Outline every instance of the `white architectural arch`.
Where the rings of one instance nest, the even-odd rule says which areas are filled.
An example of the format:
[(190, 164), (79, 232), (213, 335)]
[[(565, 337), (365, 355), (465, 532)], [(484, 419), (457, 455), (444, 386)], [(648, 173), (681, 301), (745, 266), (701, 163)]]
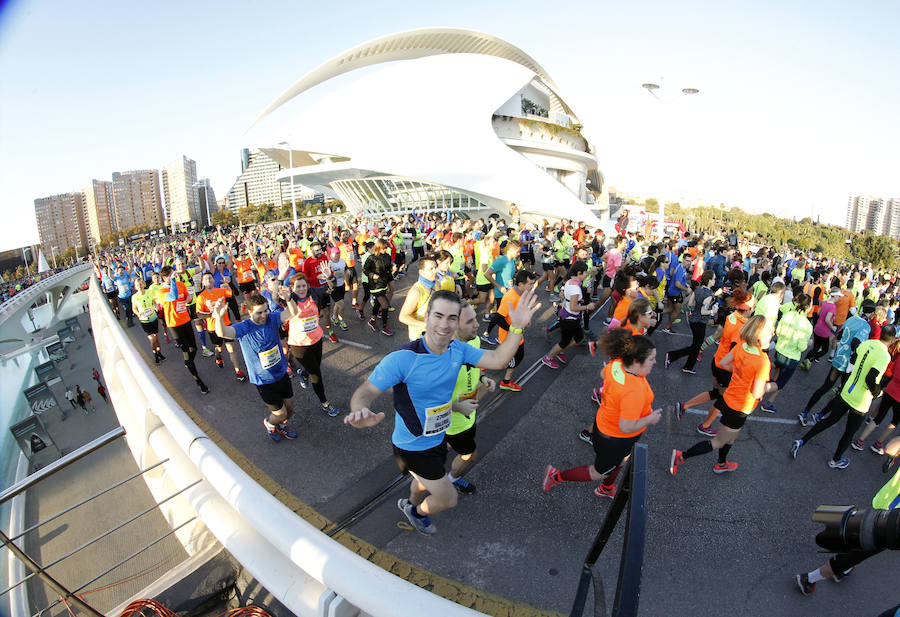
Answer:
[[(599, 224), (607, 205), (594, 151), (572, 109), (564, 102), (546, 71), (523, 51), (496, 37), (467, 30), (430, 28), (381, 37), (337, 55), (297, 81), (261, 113), (250, 130), (256, 145), (286, 168), (279, 177), (285, 182), (292, 181), (338, 197), (354, 211), (384, 212), (454, 208), (494, 210), (504, 215), (515, 202), (525, 218), (559, 217)], [(363, 67), (375, 67), (314, 102), (315, 85)]]

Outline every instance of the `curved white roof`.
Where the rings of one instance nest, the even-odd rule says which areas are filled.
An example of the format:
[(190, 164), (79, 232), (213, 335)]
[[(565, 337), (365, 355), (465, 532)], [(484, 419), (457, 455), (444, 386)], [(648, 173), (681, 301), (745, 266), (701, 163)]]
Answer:
[[(286, 90), (255, 119), (251, 128), (264, 117), (301, 93), (333, 77), (364, 67), (399, 60), (408, 60), (443, 54), (482, 54), (510, 60), (530, 70), (544, 82), (555, 94), (556, 86), (545, 70), (532, 58), (519, 48), (495, 36), (471, 30), (454, 28), (421, 28), (397, 33), (377, 38), (352, 48), (332, 58), (305, 75)], [(559, 103), (568, 113), (572, 113), (560, 99)]]

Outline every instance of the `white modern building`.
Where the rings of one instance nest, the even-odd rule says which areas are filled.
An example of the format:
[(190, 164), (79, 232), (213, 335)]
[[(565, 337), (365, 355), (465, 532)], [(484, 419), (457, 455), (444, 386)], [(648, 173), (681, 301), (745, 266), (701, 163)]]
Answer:
[[(290, 196), (290, 182), (339, 199), (353, 212), (392, 213), (446, 209), (476, 211), (479, 216), (496, 212), (505, 217), (514, 202), (524, 219), (567, 218), (600, 225), (608, 214), (608, 200), (594, 148), (576, 114), (545, 70), (521, 49), (490, 35), (463, 29), (427, 28), (381, 37), (341, 53), (301, 78), (265, 109), (252, 125), (250, 135), (263, 153), (283, 167), (277, 178), (287, 186), (281, 195)], [(333, 79), (353, 71), (353, 76)]]
[(198, 225), (204, 226), (208, 223), (205, 210), (200, 210), (196, 188), (197, 179), (196, 162), (184, 155), (162, 168), (162, 183), (167, 225), (183, 224), (196, 221)]

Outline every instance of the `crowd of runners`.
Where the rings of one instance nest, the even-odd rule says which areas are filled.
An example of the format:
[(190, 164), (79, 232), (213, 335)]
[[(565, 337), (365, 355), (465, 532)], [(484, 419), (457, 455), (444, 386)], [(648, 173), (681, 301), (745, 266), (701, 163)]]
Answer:
[[(785, 458), (804, 456), (803, 446), (845, 418), (828, 467), (839, 470), (849, 467), (848, 449), (867, 450), (891, 462), (900, 450), (900, 440), (889, 441), (900, 420), (900, 275), (862, 263), (844, 263), (806, 252), (753, 244), (733, 230), (650, 240), (637, 233), (607, 237), (603, 230), (564, 220), (521, 223), (514, 208), (509, 218), (470, 219), (445, 213), (366, 218), (223, 229), (132, 245), (94, 257), (99, 282), (118, 318), (143, 329), (153, 363), (165, 362), (160, 336), (175, 344), (200, 392), (208, 394), (218, 378), (198, 369), (195, 356), (210, 357), (238, 381), (250, 380), (265, 405), (263, 428), (272, 442), (295, 439), (293, 382), (313, 389), (324, 412), (333, 417), (341, 411), (327, 396), (322, 345), (337, 343), (354, 320), (380, 338), (404, 329), (408, 338), (383, 358), (350, 398), (343, 422), (360, 429), (380, 423), (386, 414), (371, 410), (378, 396), (393, 388), (393, 452), (401, 468), (413, 477), (411, 493), (397, 504), (415, 530), (428, 535), (437, 531), (432, 516), (456, 506), (458, 494), (471, 495), (477, 490), (464, 476), (477, 459), (476, 412), (485, 394), (499, 389), (521, 397), (522, 385), (516, 380), (525, 355), (525, 337), (541, 306), (553, 306), (553, 317), (527, 345), (541, 348), (541, 365), (558, 371), (577, 345), (598, 359), (598, 379), (586, 396), (597, 405), (593, 423), (576, 437), (593, 446), (594, 463), (562, 470), (548, 464), (543, 479), (544, 492), (563, 482), (594, 482), (597, 497), (615, 497), (618, 474), (640, 436), (669, 413), (680, 422), (688, 409), (710, 404), (707, 415), (696, 428), (702, 440), (672, 450), (669, 471), (674, 477), (689, 460), (716, 451), (712, 473), (725, 474), (738, 470), (730, 452), (748, 417), (756, 411), (797, 415), (798, 439), (784, 444)], [(673, 370), (679, 361), (685, 376), (710, 371), (710, 386), (688, 400), (659, 404), (646, 377), (654, 370)], [(822, 385), (801, 408), (787, 403), (794, 374), (830, 362)], [(796, 579), (806, 595), (825, 574), (839, 580), (872, 553), (858, 552)], [(690, 344), (657, 357), (656, 342), (679, 329), (690, 335)], [(403, 297), (395, 297), (395, 282), (409, 270), (415, 280)], [(891, 495), (878, 502), (895, 508), (900, 483), (895, 476)], [(606, 317), (592, 328), (592, 315)], [(455, 453), (448, 470), (448, 446)]]

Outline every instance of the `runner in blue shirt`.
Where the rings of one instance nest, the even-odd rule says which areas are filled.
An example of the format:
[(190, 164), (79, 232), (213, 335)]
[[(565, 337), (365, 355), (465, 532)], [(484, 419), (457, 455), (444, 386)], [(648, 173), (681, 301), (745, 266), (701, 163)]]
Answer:
[(236, 340), (240, 342), (250, 381), (257, 389), (269, 412), (263, 423), (268, 435), (273, 441), (278, 442), (283, 438), (296, 439), (298, 433), (286, 423), (293, 413), (293, 391), (279, 334), (280, 326), (289, 321), (299, 310), (291, 297), (290, 288), (280, 286), (277, 293), (280, 299), (286, 302), (287, 308), (278, 314), (270, 313), (268, 300), (257, 294), (252, 294), (247, 298), (248, 318), (233, 325), (225, 325), (223, 316), (228, 309), (225, 299), (220, 297), (213, 308), (212, 316), (215, 320), (216, 334), (223, 339)]
[(117, 288), (120, 308), (120, 312), (123, 311), (126, 318), (128, 328), (133, 326), (134, 315), (131, 305), (131, 297), (133, 293), (133, 275), (127, 271), (124, 266), (119, 266), (117, 275), (113, 279)]
[(455, 339), (462, 301), (455, 293), (443, 290), (434, 291), (429, 302), (425, 320), (426, 326), (424, 335), (385, 357), (368, 378), (354, 393), (350, 403), (351, 410), (344, 422), (358, 428), (373, 426), (385, 419), (384, 412), (372, 413), (370, 406), (380, 394), (393, 387), (395, 422), (392, 440), (395, 456), (402, 470), (409, 472), (413, 478), (409, 499), (399, 499), (398, 506), (416, 530), (425, 535), (437, 532), (429, 516), (453, 508), (457, 502), (457, 493), (445, 470), (446, 453), (445, 432), (451, 423), (452, 397), (460, 368), (465, 364), (492, 370), (505, 368), (516, 352), (523, 332), (540, 306), (531, 288), (522, 294), (519, 304), (509, 312), (510, 324), (507, 337), (497, 349), (484, 351)]

